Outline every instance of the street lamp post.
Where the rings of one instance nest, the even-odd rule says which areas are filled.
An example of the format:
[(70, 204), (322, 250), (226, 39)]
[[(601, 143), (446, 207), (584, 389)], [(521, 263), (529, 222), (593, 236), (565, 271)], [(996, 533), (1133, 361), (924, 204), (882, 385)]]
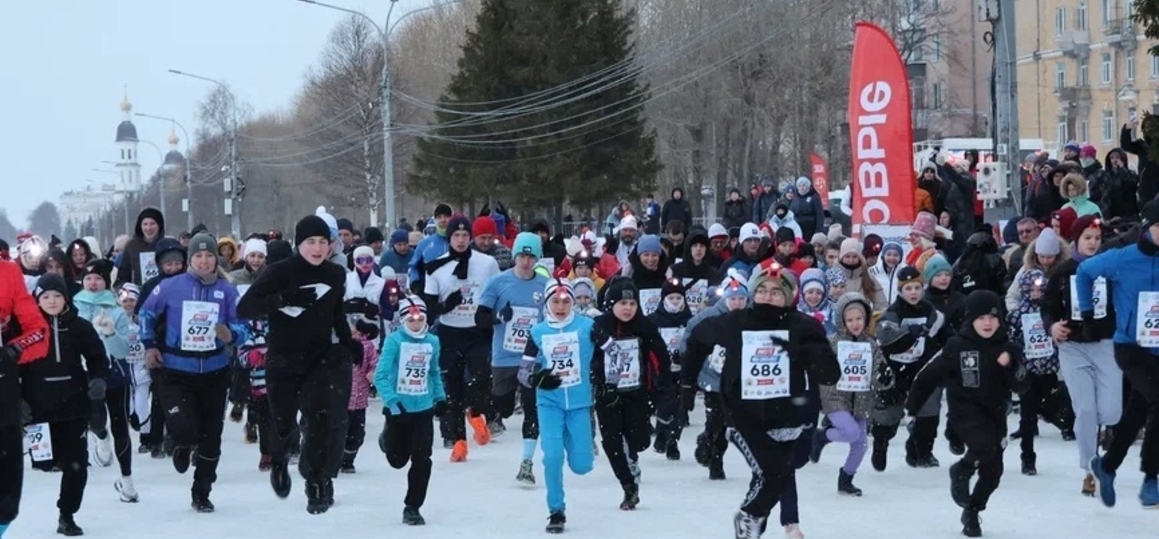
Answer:
[(162, 215), (164, 215), (166, 210), (165, 191), (166, 186), (163, 173), (164, 155), (158, 146), (154, 143), (147, 140), (138, 140), (152, 147), (156, 150), (159, 157), (159, 162), (156, 173), (157, 175), (159, 186), (159, 203)]
[(182, 130), (185, 142), (184, 169), (183, 179), (186, 186), (186, 197), (187, 231), (192, 231), (194, 224), (192, 186), (192, 175), (190, 145), (190, 139), (187, 130), (178, 122), (173, 118), (141, 113), (135, 113), (135, 116), (159, 120), (167, 121), (178, 128)]
[[(343, 12), (360, 17), (365, 20), (379, 33), (383, 54), (383, 66), (380, 85), (382, 106), (380, 107), (383, 126), (384, 162), (384, 212), (386, 231), (392, 230), (397, 226), (395, 210), (395, 188), (394, 184), (391, 107), (390, 94), (391, 82), (389, 70), (389, 40), (396, 26), (407, 18), (418, 13), (460, 2), (461, 0), (448, 0), (410, 11), (401, 16), (394, 24), (390, 24), (391, 15), (398, 0), (391, 0), (384, 27), (380, 27), (370, 16), (358, 11), (313, 0), (298, 0), (302, 2)], [(376, 206), (371, 205), (371, 219), (373, 224), (377, 224)]]
[[(229, 175), (229, 206), (231, 221), (231, 233), (236, 238), (241, 238), (241, 227), (238, 194), (238, 185), (237, 146), (238, 124), (236, 99), (232, 92), (226, 84), (218, 80), (169, 68), (170, 73), (213, 83), (225, 91), (229, 98), (231, 111), (229, 145), (230, 156)], [(190, 208), (192, 208), (192, 197), (190, 197)]]

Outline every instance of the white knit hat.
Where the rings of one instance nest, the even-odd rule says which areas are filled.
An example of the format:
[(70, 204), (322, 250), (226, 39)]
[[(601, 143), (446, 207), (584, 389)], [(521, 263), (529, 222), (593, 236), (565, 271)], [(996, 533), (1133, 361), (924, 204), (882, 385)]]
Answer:
[(266, 241), (256, 238), (252, 238), (244, 242), (242, 252), (245, 257), (252, 253), (259, 253), (263, 255), (268, 255)]

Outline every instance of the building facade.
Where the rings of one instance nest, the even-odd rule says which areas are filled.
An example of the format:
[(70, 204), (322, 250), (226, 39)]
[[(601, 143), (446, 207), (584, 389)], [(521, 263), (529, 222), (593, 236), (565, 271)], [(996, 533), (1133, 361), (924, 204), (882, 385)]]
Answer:
[(1070, 141), (1095, 145), (1101, 160), (1109, 150), (1118, 146), (1121, 127), (1143, 112), (1159, 113), (1159, 59), (1146, 52), (1156, 42), (1144, 38), (1140, 27), (1130, 19), (1135, 7), (1132, 0), (1020, 0), (1016, 4), (1017, 44), (1017, 74), (1020, 135), (1025, 138), (1039, 138), (1056, 143), (1058, 148)]

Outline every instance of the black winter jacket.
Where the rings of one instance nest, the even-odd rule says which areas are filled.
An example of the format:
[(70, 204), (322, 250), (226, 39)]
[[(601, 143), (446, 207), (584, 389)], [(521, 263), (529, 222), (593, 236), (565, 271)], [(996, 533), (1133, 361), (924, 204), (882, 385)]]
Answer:
[(608, 362), (604, 351), (597, 345), (592, 357), (592, 383), (598, 397), (598, 402), (613, 401), (617, 393), (642, 391), (653, 397), (653, 404), (658, 396), (657, 391), (665, 391), (672, 383), (671, 376), (667, 375), (671, 370), (670, 358), (667, 347), (660, 335), (659, 330), (647, 317), (643, 316), (642, 310), (637, 310), (636, 316), (629, 322), (622, 322), (611, 313), (603, 314), (594, 319), (594, 324), (599, 326), (617, 341), (620, 346), (626, 348), (620, 341), (634, 341), (638, 351), (635, 360), (639, 362), (634, 368), (638, 369), (639, 377), (639, 385), (634, 387), (617, 387), (620, 381), (608, 379), (607, 366)]
[(106, 354), (103, 342), (90, 322), (78, 316), (71, 306), (63, 313), (56, 316), (43, 315), (49, 325), (49, 352), (46, 358), (19, 366), (23, 399), (31, 406), (33, 423), (50, 422), (89, 418), (91, 414), (91, 404), (88, 394), (90, 380), (107, 378), (110, 368), (110, 361)]
[[(1079, 262), (1070, 257), (1058, 265), (1050, 275), (1044, 293), (1041, 313), (1044, 325), (1048, 328), (1056, 322), (1065, 322), (1070, 332), (1067, 340), (1075, 342), (1090, 342), (1083, 338), (1084, 323), (1080, 312), (1077, 317), (1072, 313), (1071, 296), (1072, 277), (1076, 274)], [(1101, 299), (1107, 307), (1105, 317), (1092, 321), (1096, 341), (1110, 339), (1114, 334), (1116, 328), (1115, 313), (1110, 307), (1112, 304), (1111, 287), (1105, 284), (1106, 297)]]
[(726, 200), (722, 213), (722, 224), (726, 229), (731, 228), (738, 228), (750, 221), (752, 214), (748, 202), (742, 198), (739, 200)]

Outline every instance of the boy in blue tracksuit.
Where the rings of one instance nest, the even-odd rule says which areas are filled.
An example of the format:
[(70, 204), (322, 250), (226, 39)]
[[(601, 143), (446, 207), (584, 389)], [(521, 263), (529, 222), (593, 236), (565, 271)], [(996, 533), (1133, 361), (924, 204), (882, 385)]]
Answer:
[(423, 293), (423, 281), (427, 273), (425, 267), (429, 263), (437, 259), (450, 250), (450, 246), (446, 228), (453, 212), (449, 205), (441, 203), (436, 206), (433, 219), (435, 226), (435, 233), (424, 237), (418, 244), (413, 252), (408, 265), (408, 274), (410, 290), (418, 294)]
[(1132, 392), (1119, 422), (1114, 428), (1111, 445), (1103, 456), (1095, 456), (1090, 463), (1090, 469), (1096, 480), (1100, 498), (1107, 507), (1115, 504), (1114, 480), (1118, 469), (1141, 428), (1146, 427), (1141, 456), (1144, 481), (1139, 493), (1139, 500), (1145, 508), (1159, 507), (1159, 236), (1159, 201), (1150, 201), (1141, 212), (1141, 233), (1136, 245), (1111, 250), (1082, 261), (1078, 266), (1074, 287), (1083, 321), (1084, 341), (1097, 341), (1093, 290), (1095, 279), (1104, 278), (1112, 299), (1116, 328), (1113, 338), (1115, 359), (1130, 383)]
[(209, 234), (201, 233), (191, 239), (188, 247), (189, 261), (187, 273), (162, 281), (148, 295), (140, 309), (141, 335), (147, 365), (163, 378), (163, 406), (167, 413), (166, 424), (172, 434), (174, 449), (172, 458), (175, 469), (182, 474), (189, 469), (195, 445), (198, 459), (192, 491), (192, 506), (197, 512), (208, 513), (215, 510), (208, 497), (216, 479), (229, 381), (230, 344), (247, 339), (247, 329), (236, 316), (237, 291), (227, 280), (217, 278), (217, 241)]
[(400, 330), (393, 333), (385, 340), (374, 378), (374, 383), (382, 399), (386, 424), (378, 442), (392, 468), (401, 469), (408, 461), (412, 464), (408, 474), (408, 487), (404, 502), (403, 522), (409, 525), (424, 525), (425, 521), (419, 511), (425, 500), (432, 468), (433, 422), (435, 416), (441, 416), (446, 410), (446, 395), (440, 371), (440, 344), (437, 337), (428, 333), (426, 304), (416, 296), (408, 296), (399, 301)]
[(565, 456), (570, 469), (580, 476), (593, 470), (594, 460), (591, 414), (593, 389), (591, 383), (591, 364), (594, 348), (592, 333), (594, 325), (593, 319), (575, 314), (573, 290), (567, 280), (556, 278), (549, 281), (545, 291), (544, 321), (533, 326), (519, 375), (520, 383), (525, 387), (536, 389), (541, 444), (544, 455), (543, 463), (549, 513), (548, 533), (562, 533), (566, 522), (563, 483), (563, 468)]

